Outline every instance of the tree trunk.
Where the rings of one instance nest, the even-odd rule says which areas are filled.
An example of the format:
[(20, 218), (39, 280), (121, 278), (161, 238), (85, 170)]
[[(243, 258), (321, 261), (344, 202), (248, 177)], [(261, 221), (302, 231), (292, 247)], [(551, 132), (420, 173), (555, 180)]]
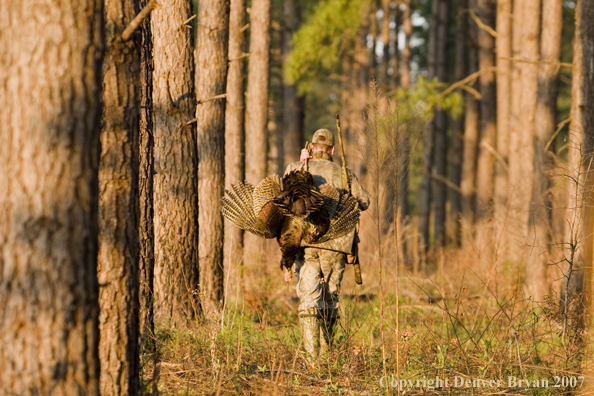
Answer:
[[(497, 135), (496, 148), (503, 161), (508, 162), (510, 115), (511, 109), (510, 105), (511, 99), (511, 69), (512, 45), (511, 41), (512, 33), (512, 0), (497, 0), (496, 28), (497, 32), (496, 43), (496, 50), (497, 56), (496, 61), (497, 71), (496, 75), (497, 115)], [(508, 193), (508, 177), (506, 165), (498, 161), (495, 162), (494, 199), (496, 205), (494, 209), (497, 214), (501, 214), (504, 205), (505, 205)]]
[[(539, 55), (539, 36), (540, 0), (530, 0), (522, 3), (522, 18), (521, 25), (522, 31), (520, 56), (523, 62), (519, 63), (521, 80), (513, 81), (514, 85), (519, 85), (520, 92), (518, 93), (519, 100), (518, 109), (512, 115), (512, 134), (517, 134), (511, 142), (509, 179), (510, 183), (510, 236), (514, 239), (510, 240), (510, 257), (517, 259), (525, 252), (520, 247), (528, 241), (533, 239), (528, 237), (530, 215), (532, 208), (531, 202), (533, 182), (534, 138), (534, 129), (537, 93), (537, 79)], [(538, 291), (528, 289), (528, 293), (536, 297)], [(516, 32), (514, 24), (514, 36)], [(512, 96), (512, 107), (514, 99)]]
[(413, 31), (412, 26), (411, 18), (412, 14), (411, 5), (411, 0), (404, 0), (405, 7), (403, 13), (403, 20), (404, 46), (402, 52), (402, 69), (400, 77), (400, 80), (402, 88), (407, 89), (410, 87), (410, 77), (411, 47), (410, 43)]
[(382, 84), (384, 92), (388, 92), (392, 84), (388, 73), (390, 57), (390, 6), (391, 0), (381, 0), (382, 10), (383, 14), (381, 22), (381, 29), (380, 33), (383, 46), (383, 51), (380, 72), (380, 80)]
[[(432, 179), (431, 177), (434, 159), (434, 148), (435, 130), (434, 121), (428, 123), (425, 132), (423, 147), (423, 174), (420, 189), (419, 219), (420, 225), (420, 232), (423, 239), (424, 249), (427, 250), (429, 246), (429, 233)], [(437, 48), (437, 34), (440, 23), (439, 22), (440, 8), (441, 0), (437, 0), (432, 2), (431, 21), (431, 26), (429, 31), (428, 48), (428, 75), (431, 80), (436, 76)]]
[[(461, 185), (463, 152), (464, 114), (462, 113), (452, 120), (452, 146), (450, 158), (451, 168), (451, 182), (458, 187)], [(458, 16), (456, 26), (456, 38), (454, 80), (459, 81), (463, 79), (466, 75), (466, 53), (468, 49), (466, 45), (466, 35), (467, 27), (464, 15), (465, 7), (462, 2), (458, 6)], [(456, 245), (460, 245), (461, 231), (461, 195), (459, 190), (450, 189), (450, 220), (449, 240)]]
[(173, 324), (179, 323), (200, 313), (199, 301), (196, 297), (199, 279), (197, 238), (198, 234), (197, 212), (198, 208), (196, 175), (197, 169), (196, 139), (193, 124), (187, 125), (194, 116), (193, 100), (194, 96), (193, 74), (194, 68), (191, 47), (191, 29), (183, 24), (192, 14), (192, 3), (187, 0), (165, 0), (152, 13), (151, 18), (154, 47), (154, 84), (153, 93), (154, 117), (154, 159), (155, 175), (154, 182), (155, 272), (156, 316)]
[(132, 395), (138, 393), (138, 358), (139, 310), (138, 301), (139, 275), (138, 271), (139, 245), (137, 223), (139, 215), (137, 196), (139, 163), (138, 159), (140, 80), (140, 34), (133, 35), (130, 42), (122, 42), (120, 35), (139, 10), (137, 1), (121, 0), (106, 3), (105, 22), (106, 41), (108, 45), (103, 68), (103, 99), (104, 105), (99, 176), (100, 195), (99, 210), (99, 233), (98, 276), (101, 285), (99, 298), (101, 310), (100, 319), (101, 395)]
[(556, 119), (559, 67), (561, 48), (562, 24), (562, 0), (543, 0), (542, 34), (540, 46), (541, 62), (546, 62), (539, 65), (537, 85), (537, 97), (534, 136), (534, 183), (532, 193), (532, 215), (533, 225), (529, 228), (535, 232), (534, 239), (535, 249), (527, 263), (527, 272), (535, 275), (527, 278), (527, 286), (533, 290), (534, 297), (540, 299), (548, 292), (553, 280), (547, 275), (549, 258), (548, 250), (551, 243), (551, 199), (549, 190), (551, 183), (549, 175), (553, 165), (547, 146), (556, 129)]
[[(250, 18), (251, 35), (250, 40), (250, 52), (248, 76), (248, 87), (246, 109), (246, 136), (250, 136), (246, 141), (246, 179), (253, 184), (259, 183), (267, 174), (268, 136), (267, 120), (268, 106), (269, 70), (270, 28), (270, 16), (271, 0), (261, 0), (254, 3), (251, 9)], [(252, 263), (262, 259), (264, 252), (264, 240), (247, 232), (244, 236), (244, 261)]]
[[(227, 78), (227, 91), (225, 115), (225, 188), (230, 189), (231, 185), (243, 181), (245, 177), (244, 155), (245, 145), (244, 114), (244, 100), (245, 60), (243, 56), (245, 52), (245, 35), (242, 29), (245, 25), (246, 5), (245, 0), (231, 0), (230, 5), (229, 36), (229, 66)], [(224, 245), (225, 263), (232, 265), (238, 265), (242, 262), (243, 250), (243, 231), (225, 219), (224, 224)]]
[[(564, 243), (571, 243), (583, 239), (580, 208), (583, 204), (582, 199), (583, 178), (582, 171), (584, 132), (582, 120), (583, 96), (583, 89), (584, 81), (582, 60), (583, 54), (581, 11), (581, 0), (577, 0), (575, 11), (575, 30), (573, 44), (572, 93), (568, 142), (568, 162), (566, 172), (566, 179), (565, 188), (567, 199), (565, 215), (566, 226), (564, 232)], [(578, 244), (576, 254), (572, 254), (570, 245), (564, 252), (564, 256), (568, 258), (575, 257), (572, 263), (568, 261), (568, 266), (564, 269), (565, 275), (568, 279), (564, 279), (561, 289), (561, 313), (569, 302), (581, 294), (583, 286), (583, 269), (584, 263), (583, 256), (579, 250), (585, 244)]]
[(197, 66), (196, 75), (196, 94), (199, 101), (196, 112), (198, 132), (198, 153), (200, 161), (198, 175), (200, 207), (199, 214), (199, 221), (201, 229), (199, 242), (201, 276), (200, 289), (204, 299), (218, 308), (222, 307), (224, 295), (223, 246), (224, 235), (220, 201), (224, 193), (225, 172), (224, 168), (225, 130), (225, 102), (222, 98), (203, 103), (199, 102), (224, 93), (226, 88), (228, 52), (229, 4), (223, 0), (207, 0), (200, 3), (198, 21), (198, 37), (196, 61)]
[[(449, 0), (440, 0), (437, 19), (432, 22), (437, 24), (436, 31), (436, 55), (435, 76), (440, 82), (445, 83), (447, 76), (447, 57), (448, 47), (447, 43), (448, 33), (449, 14), (448, 10), (449, 6)], [(445, 111), (438, 107), (435, 109), (434, 124), (434, 150), (435, 172), (436, 176), (443, 180), (447, 178), (447, 116)], [(435, 182), (434, 201), (434, 243), (438, 246), (443, 246), (446, 242), (445, 237), (447, 189), (446, 185), (441, 181)]]
[[(566, 229), (565, 242), (577, 242), (577, 250), (574, 256), (573, 267), (565, 268), (564, 273), (571, 278), (563, 283), (569, 282), (569, 290), (563, 290), (562, 308), (584, 292), (584, 304), (590, 315), (593, 307), (592, 267), (594, 247), (594, 238), (592, 232), (594, 221), (593, 205), (594, 173), (591, 169), (594, 155), (594, 135), (591, 126), (594, 121), (594, 96), (592, 92), (594, 85), (594, 67), (592, 66), (594, 38), (594, 29), (590, 26), (592, 17), (594, 17), (594, 7), (588, 1), (578, 0), (575, 9), (575, 33), (573, 49), (572, 92), (571, 120), (568, 148), (568, 176), (579, 180), (567, 183), (568, 208), (566, 214), (568, 225)], [(585, 320), (592, 327), (592, 316)], [(571, 252), (565, 251), (565, 257), (572, 257)], [(583, 307), (579, 307), (581, 313)]]
[[(150, 359), (140, 359), (140, 373), (141, 379), (150, 373), (143, 371), (156, 364), (156, 345), (153, 340), (154, 334), (154, 309), (153, 305), (154, 297), (154, 226), (153, 222), (154, 214), (153, 200), (154, 182), (154, 174), (153, 103), (152, 97), (153, 79), (153, 53), (150, 14), (141, 27), (142, 38), (140, 80), (141, 85), (140, 100), (139, 157), (139, 217), (138, 232), (140, 244), (139, 261), (139, 320), (140, 339), (139, 351), (140, 357), (146, 356)], [(144, 7), (149, 0), (142, 0), (140, 6)]]
[[(521, 115), (522, 92), (521, 88), (522, 74), (522, 63), (518, 61), (522, 58), (523, 43), (524, 7), (524, 2), (514, 1), (513, 5), (512, 18), (512, 55), (515, 60), (511, 66), (511, 95), (510, 126), (508, 156), (508, 187), (506, 223), (508, 228), (505, 234), (507, 248), (507, 259), (518, 259), (521, 255), (520, 245), (519, 241), (521, 236), (521, 221), (518, 217), (519, 193), (517, 185), (526, 174), (522, 172), (522, 152), (526, 149), (520, 145), (528, 143), (522, 142)], [(532, 142), (528, 150), (532, 150)], [(528, 155), (531, 162), (533, 156)]]
[[(585, 1), (581, 0), (581, 37), (583, 49), (582, 66), (583, 85), (582, 86), (583, 93), (582, 108), (582, 127), (585, 134), (585, 145), (589, 168), (585, 185), (585, 189), (591, 193), (594, 189), (594, 173), (591, 169), (590, 162), (594, 156), (594, 132), (592, 128), (594, 124), (594, 26), (591, 25), (594, 18), (594, 4), (590, 1)], [(587, 262), (585, 269), (586, 293), (586, 302), (590, 315), (590, 329), (593, 324), (592, 315), (594, 304), (594, 279), (592, 266), (594, 245), (592, 232), (593, 228), (593, 221), (594, 216), (592, 202), (592, 195), (589, 195), (589, 202), (585, 203), (584, 209), (588, 211), (586, 218), (588, 221), (584, 223), (587, 231), (586, 234), (588, 238), (586, 242), (589, 246), (585, 249)], [(592, 370), (590, 367), (590, 375)], [(580, 3), (578, 0), (578, 7)]]
[[(478, 28), (478, 55), (479, 69), (483, 72), (479, 78), (479, 84), (482, 97), (479, 105), (481, 117), (477, 165), (476, 186), (476, 223), (481, 223), (490, 219), (494, 182), (494, 169), (495, 157), (492, 152), (496, 146), (496, 99), (495, 72), (484, 72), (494, 66), (494, 38), (484, 29)], [(488, 0), (477, 0), (477, 16), (488, 26), (492, 25), (493, 14), (492, 3)], [(478, 232), (487, 234), (487, 230), (483, 227), (478, 227)], [(487, 239), (487, 235), (482, 235)]]
[[(467, 92), (465, 96), (465, 104), (464, 145), (462, 171), (461, 190), (461, 198), (462, 220), (464, 226), (470, 230), (474, 224), (475, 216), (476, 169), (478, 136), (480, 119), (479, 114), (478, 101), (471, 93)], [(469, 67), (468, 74), (474, 73), (478, 70), (477, 37), (477, 25), (468, 15), (467, 20), (469, 35), (468, 62)], [(476, 0), (467, 0), (468, 8), (473, 8)], [(478, 81), (473, 86), (474, 90), (478, 88)]]
[(369, 34), (371, 37), (371, 47), (369, 53), (369, 73), (373, 79), (377, 80), (377, 54), (376, 56), (377, 49), (378, 27), (377, 15), (378, 5), (378, 0), (374, 0), (370, 2), (369, 15)]
[[(398, 201), (400, 206), (400, 215), (403, 222), (409, 214), (408, 196), (409, 184), (409, 175), (408, 175), (410, 151), (410, 136), (405, 134), (400, 145), (401, 151), (400, 158), (399, 193)], [(403, 29), (405, 41), (402, 53), (402, 72), (400, 76), (401, 87), (404, 89), (410, 89), (410, 67), (411, 55), (410, 42), (412, 34), (411, 11), (411, 0), (405, 0), (405, 8), (403, 12)], [(396, 39), (396, 44), (395, 51), (398, 51)]]
[[(303, 111), (301, 98), (297, 94), (297, 90), (295, 85), (289, 84), (283, 80), (283, 122), (282, 133), (284, 158), (278, 173), (282, 174), (289, 163), (299, 160), (300, 150), (303, 145), (304, 133), (303, 128), (302, 115)], [(283, 31), (283, 59), (286, 59), (292, 47), (291, 42), (293, 33), (297, 30), (300, 22), (298, 4), (296, 0), (283, 0), (283, 13), (285, 25)]]
[[(99, 395), (97, 246), (98, 242), (98, 169), (101, 104), (101, 64), (104, 45), (102, 20), (103, 2), (90, 0), (50, 1), (2, 1), (0, 24), (0, 105), (0, 192), (0, 321), (0, 393), (6, 395)], [(41, 8), (44, 15), (53, 15), (40, 23), (38, 19)]]

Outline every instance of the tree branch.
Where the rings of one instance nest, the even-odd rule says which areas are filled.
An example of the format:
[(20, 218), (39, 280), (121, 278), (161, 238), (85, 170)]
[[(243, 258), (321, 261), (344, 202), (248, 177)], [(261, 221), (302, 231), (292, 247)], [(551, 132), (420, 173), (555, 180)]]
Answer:
[[(497, 71), (497, 67), (488, 67), (490, 68), (480, 70), (476, 72), (471, 74), (465, 78), (459, 81), (454, 83), (447, 88), (438, 95), (437, 96), (437, 101), (441, 100), (444, 97), (450, 93), (457, 88), (461, 87), (483, 74)], [(473, 89), (468, 91), (480, 100), (481, 96), (476, 90)], [(463, 89), (471, 88), (467, 87)]]
[(131, 36), (134, 32), (142, 23), (149, 15), (153, 9), (157, 7), (158, 3), (156, 0), (150, 0), (146, 5), (129, 24), (124, 31), (121, 36), (122, 41), (126, 41), (130, 39)]
[(497, 33), (494, 29), (482, 22), (480, 18), (478, 17), (473, 9), (468, 10), (468, 11), (474, 21), (475, 21), (479, 28), (489, 33), (492, 37), (496, 38), (497, 37)]
[(227, 94), (225, 94), (227, 93), (218, 95), (205, 99), (201, 99), (197, 101), (197, 105), (198, 105), (211, 101), (219, 99), (226, 98)]
[(503, 157), (490, 145), (488, 143), (482, 142), (481, 145), (486, 149), (492, 154), (493, 154), (495, 158), (499, 161), (504, 168), (507, 173), (509, 171), (509, 167), (507, 163)]

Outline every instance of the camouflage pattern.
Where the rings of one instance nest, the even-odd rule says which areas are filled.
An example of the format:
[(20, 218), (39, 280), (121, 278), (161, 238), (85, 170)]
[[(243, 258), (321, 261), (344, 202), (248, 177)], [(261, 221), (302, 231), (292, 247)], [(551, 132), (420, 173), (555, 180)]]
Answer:
[[(318, 357), (321, 343), (324, 350), (328, 350), (331, 345), (339, 304), (340, 287), (346, 262), (346, 255), (351, 253), (355, 233), (354, 229), (346, 235), (318, 244), (308, 244), (301, 242), (304, 247), (296, 257), (295, 270), (297, 277), (297, 292), (300, 302), (298, 309), (300, 317), (304, 347), (307, 353), (309, 362), (313, 363)], [(314, 185), (318, 188), (326, 183), (336, 188), (341, 197), (346, 191), (342, 181), (342, 168), (332, 161), (332, 157), (324, 151), (317, 151), (308, 162), (308, 169), (313, 176)], [(352, 195), (358, 199), (360, 210), (366, 210), (369, 206), (369, 196), (362, 188), (357, 178), (351, 171), (347, 170)], [(321, 143), (333, 145), (334, 141), (332, 133), (327, 130), (317, 130), (312, 143)], [(289, 164), (284, 174), (303, 167), (305, 163), (300, 161)]]
[(314, 134), (312, 139), (312, 143), (315, 144), (324, 144), (328, 146), (334, 146), (334, 137), (332, 133), (332, 132), (327, 129), (318, 129)]
[(303, 342), (304, 348), (307, 354), (307, 359), (309, 363), (314, 363), (317, 359), (320, 351), (321, 319), (316, 309), (311, 309), (302, 313), (301, 312), (299, 318), (302, 331)]
[(303, 251), (303, 258), (298, 257), (295, 264), (295, 270), (297, 277), (297, 294), (300, 300), (298, 311), (303, 312), (313, 308), (320, 310), (331, 309), (338, 309), (340, 286), (344, 271), (346, 262), (346, 254), (330, 250), (314, 248), (305, 248)]

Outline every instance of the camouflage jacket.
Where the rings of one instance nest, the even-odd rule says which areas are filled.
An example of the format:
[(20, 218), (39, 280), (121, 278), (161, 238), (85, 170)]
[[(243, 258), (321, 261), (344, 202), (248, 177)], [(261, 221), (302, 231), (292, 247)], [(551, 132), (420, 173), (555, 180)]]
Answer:
[[(309, 160), (309, 170), (313, 177), (314, 185), (318, 187), (326, 183), (331, 185), (336, 188), (341, 195), (346, 191), (342, 181), (342, 167), (332, 161), (332, 157), (326, 154), (321, 156), (318, 153), (314, 158)], [(302, 246), (333, 250), (350, 254), (352, 248), (355, 231), (354, 228), (352, 231), (338, 238), (318, 244), (308, 244), (302, 241)], [(367, 192), (363, 189), (354, 173), (347, 168), (347, 173), (351, 188), (351, 195), (358, 199), (360, 211), (365, 211), (369, 206), (370, 200)], [(304, 166), (303, 161), (297, 161), (288, 165), (285, 174)]]

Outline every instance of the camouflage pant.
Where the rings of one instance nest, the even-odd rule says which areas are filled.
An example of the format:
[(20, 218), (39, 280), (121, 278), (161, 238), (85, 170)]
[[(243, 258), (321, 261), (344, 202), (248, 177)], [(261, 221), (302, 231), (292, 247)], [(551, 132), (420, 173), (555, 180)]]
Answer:
[(298, 310), (301, 312), (306, 311), (311, 308), (324, 309), (337, 309), (339, 302), (340, 284), (342, 279), (346, 261), (346, 257), (344, 253), (324, 249), (312, 248), (305, 248), (298, 256), (295, 264), (295, 269), (298, 281), (296, 290), (300, 301)]

